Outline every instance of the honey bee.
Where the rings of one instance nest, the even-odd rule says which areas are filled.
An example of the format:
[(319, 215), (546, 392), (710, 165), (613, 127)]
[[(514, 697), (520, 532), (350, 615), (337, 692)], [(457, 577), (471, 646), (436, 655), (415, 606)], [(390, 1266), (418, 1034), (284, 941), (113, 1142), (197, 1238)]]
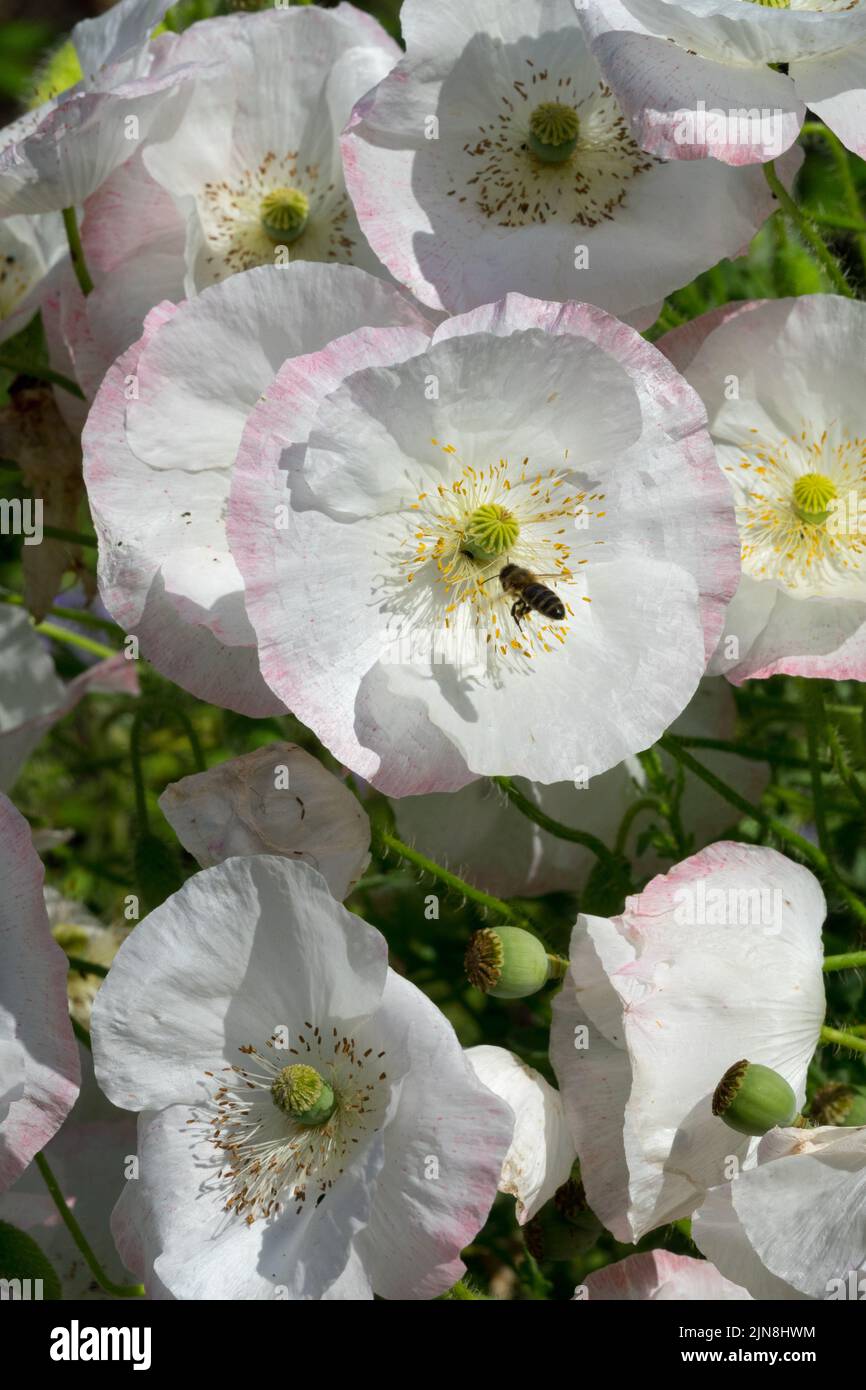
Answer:
[(555, 592), (542, 583), (531, 571), (509, 562), (500, 571), (498, 577), (506, 594), (516, 597), (511, 609), (511, 614), (520, 629), (521, 625), (520, 619), (535, 611), (549, 619), (560, 621), (565, 619), (566, 613), (565, 605)]

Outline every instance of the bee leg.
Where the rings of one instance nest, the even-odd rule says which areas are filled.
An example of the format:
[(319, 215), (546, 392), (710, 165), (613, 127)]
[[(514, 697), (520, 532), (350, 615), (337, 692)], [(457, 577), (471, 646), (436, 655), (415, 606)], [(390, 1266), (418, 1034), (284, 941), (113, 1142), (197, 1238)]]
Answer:
[(530, 610), (523, 599), (518, 598), (512, 606), (511, 610), (511, 614), (518, 626), (522, 633), (521, 617), (525, 617)]

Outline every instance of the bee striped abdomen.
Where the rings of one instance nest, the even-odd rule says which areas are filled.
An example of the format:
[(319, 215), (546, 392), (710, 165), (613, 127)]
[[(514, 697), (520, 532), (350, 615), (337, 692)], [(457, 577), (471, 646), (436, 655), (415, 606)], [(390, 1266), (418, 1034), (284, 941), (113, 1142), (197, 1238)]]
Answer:
[(549, 588), (537, 582), (533, 582), (525, 587), (522, 595), (526, 603), (534, 610), (546, 617), (559, 621), (565, 618), (566, 611), (562, 600)]

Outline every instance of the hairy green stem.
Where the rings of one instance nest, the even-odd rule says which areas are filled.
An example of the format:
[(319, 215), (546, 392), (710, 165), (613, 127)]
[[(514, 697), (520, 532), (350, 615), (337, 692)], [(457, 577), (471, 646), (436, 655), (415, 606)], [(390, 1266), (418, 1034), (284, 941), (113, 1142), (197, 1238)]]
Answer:
[(87, 266), (78, 226), (76, 212), (74, 207), (69, 207), (62, 210), (63, 223), (65, 227), (72, 265), (81, 290), (85, 297), (91, 293), (94, 287)]
[(134, 715), (131, 727), (129, 749), (136, 808), (137, 827), (139, 835), (148, 834), (150, 829), (141, 747), (143, 728), (147, 713), (146, 708), (139, 708)]
[(827, 827), (824, 794), (820, 763), (820, 753), (826, 722), (823, 695), (819, 681), (802, 677), (799, 683), (803, 701), (814, 816), (819, 845), (829, 861), (831, 854), (831, 844)]
[(840, 737), (832, 722), (828, 720), (825, 726), (825, 733), (836, 770), (843, 784), (862, 808), (866, 809), (866, 792), (854, 770), (850, 767), (844, 746)]
[(505, 920), (515, 925), (525, 926), (523, 917), (504, 901), (477, 889), (384, 829), (378, 829), (375, 833), (382, 845), (454, 891), (481, 907), (497, 914)]
[(47, 367), (31, 363), (18, 361), (4, 353), (0, 353), (0, 368), (56, 386), (82, 400), (86, 399), (84, 393), (75, 381)]
[(770, 161), (762, 167), (768, 185), (779, 201), (782, 210), (792, 223), (802, 238), (812, 251), (837, 293), (852, 298), (856, 296), (846, 280), (843, 271), (808, 217), (792, 198), (776, 173), (774, 162)]
[(43, 622), (34, 626), (35, 631), (54, 640), (79, 648), (91, 654), (104, 658), (112, 658), (119, 655), (118, 649), (107, 646), (83, 635), (73, 632), (49, 622)]
[(822, 1026), (820, 1033), (820, 1042), (824, 1044), (832, 1044), (844, 1047), (857, 1052), (866, 1053), (866, 1038), (860, 1038), (853, 1034), (826, 1026)]
[[(863, 211), (852, 172), (847, 150), (836, 134), (820, 122), (809, 121), (803, 124), (802, 134), (817, 136), (825, 141), (831, 152), (835, 162), (841, 188), (848, 206), (848, 210), (852, 221), (855, 225), (850, 229), (858, 231), (855, 240), (863, 268), (866, 273), (866, 225), (863, 221)], [(859, 219), (860, 226), (855, 226)]]
[[(769, 751), (765, 748), (755, 748), (739, 745), (729, 741), (709, 737), (677, 735), (683, 747), (717, 751), (733, 754), (746, 760), (761, 762), (799, 769), (810, 769), (809, 759)], [(831, 771), (831, 763), (824, 761), (819, 764), (822, 771)]]
[(44, 1152), (36, 1153), (35, 1161), (58, 1212), (71, 1237), (95, 1279), (106, 1292), (118, 1298), (143, 1297), (145, 1293), (144, 1285), (121, 1285), (114, 1282), (103, 1269), (66, 1202), (59, 1185), (45, 1157)]
[(823, 963), (823, 968), (825, 972), (866, 967), (866, 950), (862, 950), (826, 957)]
[(658, 801), (652, 797), (644, 797), (636, 801), (628, 808), (623, 817), (617, 832), (614, 849), (614, 855), (623, 855), (629, 833), (636, 818), (645, 810), (652, 809), (658, 811), (660, 810)]
[(582, 846), (588, 849), (601, 860), (609, 862), (615, 858), (613, 852), (597, 837), (588, 832), (566, 826), (544, 813), (517, 788), (508, 776), (495, 776), (492, 780), (503, 790), (511, 802), (529, 819), (553, 836)]
[(98, 543), (95, 537), (74, 530), (48, 525), (44, 525), (42, 529), (44, 536), (50, 539), (55, 539), (90, 548), (98, 548)]
[[(111, 619), (106, 619), (91, 613), (87, 610), (82, 610), (67, 608), (57, 605), (49, 605), (45, 611), (50, 615), (60, 617), (81, 625), (112, 632), (116, 634), (119, 630), (118, 625)], [(26, 607), (23, 595), (11, 593), (0, 593), (0, 602), (19, 607)]]
[(813, 867), (818, 875), (830, 881), (853, 913), (861, 923), (866, 923), (866, 904), (844, 883), (823, 851), (777, 818), (768, 814), (742, 796), (694, 758), (680, 744), (677, 736), (667, 733), (659, 741), (659, 745), (681, 762), (686, 768), (746, 816), (756, 820), (794, 850)]

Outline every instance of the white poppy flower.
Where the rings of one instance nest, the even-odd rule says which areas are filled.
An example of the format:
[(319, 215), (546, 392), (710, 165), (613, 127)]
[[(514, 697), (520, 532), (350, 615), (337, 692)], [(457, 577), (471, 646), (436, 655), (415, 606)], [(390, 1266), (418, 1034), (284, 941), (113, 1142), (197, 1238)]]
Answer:
[(784, 1077), (802, 1106), (807, 1072), (824, 1020), (821, 931), (826, 902), (811, 872), (770, 849), (720, 841), (655, 879), (613, 920), (581, 915), (572, 936), (570, 972), (554, 1003), (551, 1051), (591, 1208), (620, 1241), (635, 1241), (652, 1228), (691, 1214), (709, 1189), (732, 1175), (727, 1169), (751, 1160), (757, 1142), (733, 1132), (710, 1110), (714, 1091), (729, 1067), (742, 1058), (771, 1067)]
[(258, 13), (216, 17), (155, 44), (157, 71), (190, 68), (188, 103), (175, 129), (165, 141), (142, 143), (86, 203), (81, 232), (95, 288), (85, 301), (75, 285), (67, 285), (65, 326), (78, 380), (91, 397), (111, 362), (139, 338), (145, 316), (160, 299), (178, 301), (241, 270), (299, 260), (343, 263), (384, 274), (359, 228), (344, 183), (338, 138), (356, 100), (387, 73), (401, 50), (372, 17), (344, 3), (331, 10), (283, 6)]
[[(245, 582), (247, 612), (257, 635), (263, 676), (276, 693), (346, 765), (393, 796), (458, 788), (479, 774), (512, 773), (547, 783), (601, 772), (657, 739), (684, 708), (696, 689), (738, 569), (729, 504), (695, 397), (637, 333), (592, 306), (548, 304), (509, 294), (503, 301), (443, 323), (425, 351), (388, 331), (356, 333), (284, 368), (250, 418), (235, 464), (229, 515), (229, 544)], [(538, 576), (532, 613), (525, 602), (525, 574), (503, 583), (506, 563)]]
[(574, 1301), (740, 1301), (750, 1299), (751, 1295), (743, 1288), (724, 1278), (714, 1266), (707, 1261), (674, 1254), (662, 1249), (632, 1255), (588, 1274), (575, 1293)]
[(55, 213), (37, 217), (13, 216), (0, 221), (0, 344), (24, 328), (40, 307), (42, 298), (51, 282), (46, 280), (50, 272), (65, 256), (67, 251), (66, 236), (59, 214)]
[(183, 845), (205, 869), (235, 855), (278, 854), (310, 864), (322, 874), (336, 899), (346, 898), (369, 864), (370, 827), (367, 815), (352, 792), (311, 755), (292, 743), (274, 743), (169, 785), (160, 798), (160, 807)]
[[(555, 891), (580, 891), (597, 861), (591, 850), (548, 833), (512, 806), (496, 786), (481, 778), (457, 792), (400, 798), (393, 807), (400, 836), (474, 885), (500, 897), (540, 895)], [(609, 771), (584, 782), (580, 778), (547, 786), (517, 780), (518, 789), (548, 816), (569, 827), (594, 834), (611, 848), (625, 813), (646, 790), (646, 775), (637, 757), (630, 757)], [(724, 680), (706, 677), (683, 714), (671, 726), (672, 733), (729, 740), (734, 736), (736, 713), (733, 695)], [(735, 814), (723, 799), (707, 794), (705, 786), (687, 772), (679, 809), (682, 826), (698, 850), (734, 824)], [(768, 766), (716, 750), (700, 751), (699, 756), (706, 766), (751, 801), (759, 800), (769, 778)], [(661, 860), (651, 846), (638, 853), (636, 843), (653, 814), (649, 812), (634, 822), (624, 846), (639, 879), (660, 869)], [(663, 752), (662, 763), (670, 768), (670, 759)]]
[(857, 154), (866, 155), (866, 13), (855, 0), (764, 0), (746, 5), (739, 0), (575, 0), (577, 12), (602, 71), (618, 99), (641, 148), (663, 157), (689, 160), (709, 156), (735, 166), (773, 160), (796, 140), (808, 106)]
[(579, 27), (572, 0), (531, 0), (505, 6), (498, 0), (445, 0), (432, 9), (424, 0), (405, 0), (400, 15), (408, 52), (387, 77), (357, 105), (343, 141), (346, 180), (363, 231), (382, 262), (426, 304), (458, 313), (516, 291), (547, 300), (587, 300), (645, 327), (655, 315), (654, 303), (724, 257), (738, 255), (773, 208), (760, 170), (732, 171), (718, 164), (665, 163), (640, 151)]
[(866, 325), (866, 305), (830, 294), (724, 306), (667, 335), (659, 344), (704, 399), (719, 460), (733, 491), (741, 540), (743, 577), (725, 620), (724, 633), (711, 667), (736, 683), (781, 673), (837, 679), (866, 680), (866, 579), (863, 538), (866, 533), (866, 410), (858, 361)]
[(413, 346), (426, 344), (429, 329), (403, 293), (353, 267), (299, 263), (285, 267), (262, 267), (225, 281), (178, 307), (161, 304), (148, 317), (142, 339), (112, 366), (94, 403), (83, 437), (85, 479), (100, 546), (100, 588), (104, 603), (127, 632), (138, 635), (141, 653), (161, 672), (198, 697), (258, 717), (285, 711), (283, 704), (262, 682), (255, 650), (255, 636), (244, 608), (243, 582), (226, 543), (225, 514), (233, 463), (247, 416), (286, 359), (316, 351), (354, 329), (394, 324)]
[(185, 69), (154, 70), (155, 46), (148, 44), (149, 36), (169, 6), (170, 0), (122, 0), (106, 14), (75, 26), (72, 37), (82, 72), (81, 82), (19, 118), (0, 133), (0, 217), (78, 207), (116, 167), (128, 159), (137, 142), (167, 132), (181, 110)]
[(445, 1016), (418, 990), (388, 968), (385, 938), (337, 903), (315, 869), (274, 856), (249, 856), (198, 873), (135, 929), (120, 951), (93, 1007), (93, 1042), (97, 1079), (114, 1104), (144, 1112), (139, 1123), (140, 1179), (126, 1187), (113, 1222), (121, 1253), (157, 1295), (162, 1288), (177, 1298), (311, 1299), (428, 1298), (448, 1289), (462, 1273), (459, 1252), (480, 1229), (492, 1202), (515, 1123), (510, 1108), (477, 1080)]
[(0, 906), (0, 1062), (0, 1192), (10, 1187), (61, 1125), (79, 1093), (80, 1074), (77, 1050), (68, 1015), (66, 986), (67, 964), (65, 955), (52, 938), (43, 899), (43, 867), (32, 845), (29, 826), (4, 795), (0, 795), (0, 877), (4, 886)]
[(813, 1129), (772, 1129), (759, 1143), (756, 1166), (741, 1173), (733, 1182), (711, 1189), (694, 1218), (691, 1231), (698, 1247), (730, 1278), (742, 1283), (756, 1299), (791, 1300), (863, 1301), (866, 1294), (866, 1128), (824, 1127)]
[(50, 654), (44, 642), (34, 630), (26, 611), (3, 603), (0, 607), (0, 788), (8, 790), (13, 786), (27, 758), (51, 727), (72, 710), (86, 694), (101, 691), (138, 694), (138, 681), (135, 664), (121, 655), (101, 661), (65, 685), (56, 674)]
[(514, 1136), (503, 1165), (499, 1186), (501, 1191), (515, 1197), (518, 1224), (524, 1225), (534, 1217), (569, 1177), (576, 1155), (566, 1124), (560, 1094), (537, 1071), (523, 1063), (515, 1054), (497, 1046), (481, 1045), (467, 1049), (466, 1055), (479, 1079), (509, 1105), (515, 1116)]

